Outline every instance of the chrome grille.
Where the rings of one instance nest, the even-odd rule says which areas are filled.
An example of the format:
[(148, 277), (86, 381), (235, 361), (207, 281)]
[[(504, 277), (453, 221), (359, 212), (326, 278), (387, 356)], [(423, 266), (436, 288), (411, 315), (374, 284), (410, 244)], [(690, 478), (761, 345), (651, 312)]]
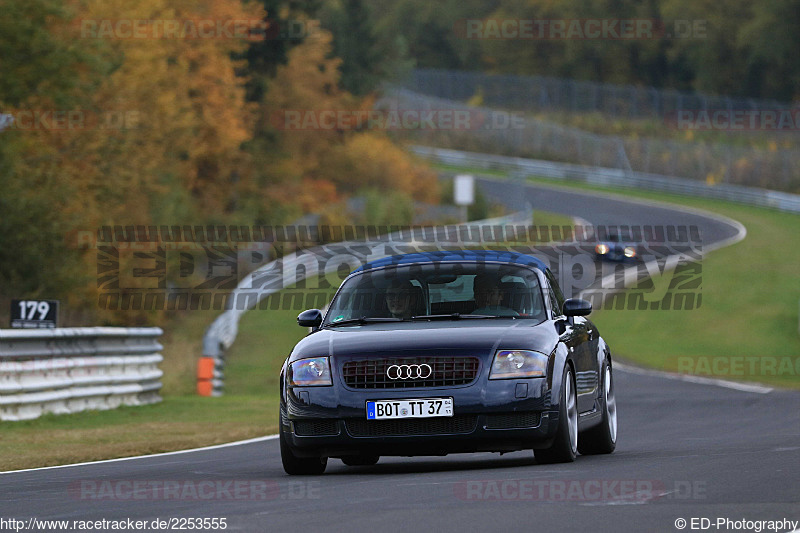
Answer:
[[(349, 387), (357, 389), (398, 389), (428, 387), (443, 387), (465, 385), (472, 383), (477, 377), (480, 365), (479, 359), (475, 357), (415, 357), (411, 358), (398, 358), (364, 359), (345, 362), (342, 368), (342, 373), (345, 383)], [(421, 365), (426, 363), (433, 370), (428, 378), (390, 379), (387, 375), (387, 370), (393, 365)]]

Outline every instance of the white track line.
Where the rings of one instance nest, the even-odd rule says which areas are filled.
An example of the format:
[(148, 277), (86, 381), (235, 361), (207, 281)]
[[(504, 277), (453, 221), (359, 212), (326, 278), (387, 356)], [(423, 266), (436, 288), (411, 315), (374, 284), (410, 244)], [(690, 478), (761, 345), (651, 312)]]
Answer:
[(616, 362), (612, 366), (627, 373), (652, 376), (663, 378), (707, 385), (711, 385), (751, 393), (766, 394), (773, 391), (773, 388), (753, 383), (736, 382), (719, 379), (673, 373), (655, 370), (645, 369)]
[(221, 444), (191, 449), (182, 450), (145, 455), (125, 457), (113, 459), (85, 462), (72, 464), (51, 466), (0, 472), (0, 475), (7, 474), (36, 471), (45, 470), (67, 468), (81, 466), (134, 460), (147, 458), (162, 457), (224, 448), (243, 445), (271, 440), (278, 438), (278, 434)]

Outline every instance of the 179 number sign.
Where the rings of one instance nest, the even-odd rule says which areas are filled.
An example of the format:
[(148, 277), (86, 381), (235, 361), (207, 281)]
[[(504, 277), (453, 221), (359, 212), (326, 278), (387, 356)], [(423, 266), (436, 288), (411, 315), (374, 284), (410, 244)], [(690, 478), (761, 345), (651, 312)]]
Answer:
[(11, 307), (11, 328), (55, 328), (57, 323), (58, 307), (59, 302), (55, 300), (12, 300)]

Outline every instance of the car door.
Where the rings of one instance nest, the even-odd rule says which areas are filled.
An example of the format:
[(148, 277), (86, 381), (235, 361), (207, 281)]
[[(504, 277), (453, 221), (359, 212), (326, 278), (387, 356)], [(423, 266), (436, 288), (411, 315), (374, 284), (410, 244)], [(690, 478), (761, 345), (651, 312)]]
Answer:
[(579, 413), (591, 411), (594, 407), (598, 383), (598, 372), (591, 347), (591, 340), (594, 328), (585, 317), (565, 317), (562, 313), (563, 305), (565, 300), (559, 286), (552, 273), (548, 270), (546, 274), (551, 294), (550, 298), (557, 316), (555, 319), (563, 323), (563, 332), (560, 331), (561, 340), (566, 345), (572, 356), (575, 367), (575, 386), (577, 393), (577, 405)]

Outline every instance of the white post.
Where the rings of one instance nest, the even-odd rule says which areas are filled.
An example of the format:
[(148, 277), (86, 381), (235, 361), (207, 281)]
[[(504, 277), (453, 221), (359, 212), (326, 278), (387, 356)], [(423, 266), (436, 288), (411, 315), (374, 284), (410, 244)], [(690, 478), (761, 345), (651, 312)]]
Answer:
[(461, 206), (461, 212), (462, 222), (467, 222), (467, 212), (468, 206), (474, 204), (474, 177), (471, 175), (456, 175), (454, 179), (454, 203), (459, 206)]
[(13, 124), (14, 120), (14, 116), (10, 114), (0, 113), (0, 132), (9, 127)]

